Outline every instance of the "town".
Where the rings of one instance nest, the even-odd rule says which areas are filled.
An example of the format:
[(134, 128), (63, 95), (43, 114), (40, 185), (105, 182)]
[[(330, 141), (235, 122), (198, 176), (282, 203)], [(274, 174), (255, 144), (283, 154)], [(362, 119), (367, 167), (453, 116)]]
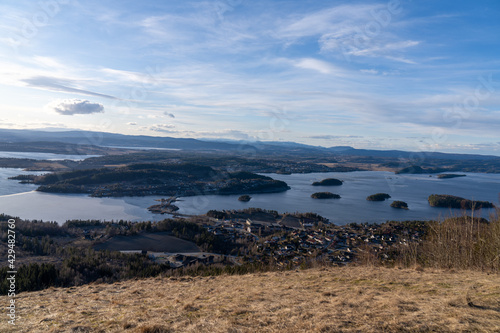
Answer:
[(379, 224), (352, 224), (341, 226), (336, 226), (327, 222), (321, 222), (316, 224), (308, 222), (302, 223), (298, 226), (289, 226), (271, 222), (246, 219), (245, 221), (237, 220), (216, 220), (212, 223), (203, 225), (207, 230), (228, 241), (235, 242), (248, 242), (254, 240), (256, 245), (256, 250), (248, 252), (252, 255), (242, 257), (243, 262), (251, 262), (258, 261), (268, 263), (272, 262), (281, 267), (299, 266), (309, 261), (320, 261), (337, 265), (347, 264), (365, 252), (376, 254), (383, 261), (394, 260), (390, 256), (395, 247), (403, 247), (408, 246), (410, 242), (417, 242), (421, 240), (425, 231), (425, 223), (413, 222), (406, 224), (398, 222)]
[[(356, 260), (375, 260), (389, 264), (395, 260), (395, 254), (422, 240), (426, 230), (425, 222), (414, 221), (410, 222), (388, 222), (380, 224), (360, 224), (352, 223), (347, 225), (337, 226), (325, 220), (319, 221), (309, 218), (297, 218), (292, 215), (285, 215), (281, 220), (288, 224), (244, 218), (231, 218), (221, 219), (209, 217), (198, 217), (198, 223), (207, 231), (228, 244), (239, 244), (244, 246), (233, 250), (231, 255), (225, 255), (210, 253), (191, 253), (185, 254), (163, 253), (143, 250), (152, 260), (158, 263), (167, 263), (173, 268), (187, 267), (195, 263), (208, 264), (220, 263), (238, 265), (255, 263), (270, 264), (283, 268), (304, 267), (312, 263), (320, 263), (328, 265), (345, 265)], [(294, 217), (300, 222), (295, 224)], [(213, 211), (207, 215), (214, 215)]]

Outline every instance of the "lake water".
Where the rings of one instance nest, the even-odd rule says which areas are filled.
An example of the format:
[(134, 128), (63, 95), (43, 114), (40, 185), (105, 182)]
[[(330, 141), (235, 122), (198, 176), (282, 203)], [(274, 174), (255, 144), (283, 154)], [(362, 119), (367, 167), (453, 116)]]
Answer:
[(24, 152), (16, 152), (0, 151), (0, 158), (22, 158), (38, 160), (49, 160), (53, 161), (58, 160), (67, 160), (80, 161), (92, 157), (97, 157), (101, 155), (72, 155), (62, 154), (46, 153)]
[[(426, 198), (431, 194), (450, 194), (476, 200), (485, 200), (498, 204), (500, 188), (500, 174), (484, 174), (466, 173), (467, 177), (448, 179), (439, 179), (425, 175), (395, 175), (389, 172), (369, 172), (295, 174), (289, 175), (268, 174), (273, 178), (287, 182), (292, 189), (283, 193), (265, 194), (253, 194), (250, 203), (237, 201), (238, 195), (220, 196), (212, 195), (181, 198), (176, 204), (184, 214), (202, 214), (211, 209), (238, 209), (252, 207), (277, 210), (281, 213), (288, 212), (315, 212), (340, 225), (352, 222), (383, 222), (389, 220), (418, 220), (431, 219), (460, 214), (460, 210), (430, 207)], [(92, 198), (85, 195), (69, 195), (34, 192), (36, 186), (5, 179), (10, 176), (27, 173), (17, 169), (0, 169), (0, 212), (28, 219), (41, 219), (45, 221), (56, 221), (62, 223), (68, 219), (94, 219), (117, 220), (121, 219), (134, 221), (151, 220), (162, 220), (165, 216), (152, 214), (145, 209), (154, 203), (159, 196), (114, 198)], [(326, 178), (337, 178), (344, 181), (343, 186), (315, 187), (310, 184)], [(329, 191), (340, 195), (341, 199), (318, 200), (310, 198), (311, 193), (321, 191)], [(392, 198), (383, 202), (374, 202), (366, 201), (367, 196), (379, 192), (389, 193)], [(389, 206), (394, 199), (408, 202), (409, 210), (399, 210)], [(480, 213), (484, 217), (488, 217), (496, 210), (492, 209), (485, 209)]]

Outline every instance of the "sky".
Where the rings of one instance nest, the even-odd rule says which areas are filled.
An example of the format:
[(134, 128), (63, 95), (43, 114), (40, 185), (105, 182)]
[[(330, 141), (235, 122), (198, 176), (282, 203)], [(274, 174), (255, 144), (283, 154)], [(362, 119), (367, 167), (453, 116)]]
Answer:
[(434, 0), (347, 1), (305, 0), (290, 1), (234, 0), (195, 1), (61, 0), (3, 0), (0, 4), (0, 128), (64, 130), (76, 129), (140, 135), (257, 141), (290, 141), (319, 146), (349, 146), (368, 149), (395, 149), (500, 155), (500, 12), (500, 2), (493, 0), (462, 1)]

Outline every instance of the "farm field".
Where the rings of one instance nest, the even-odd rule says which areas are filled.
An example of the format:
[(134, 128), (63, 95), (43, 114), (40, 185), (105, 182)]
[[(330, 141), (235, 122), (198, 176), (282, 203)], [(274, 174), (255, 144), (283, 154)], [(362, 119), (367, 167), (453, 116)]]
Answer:
[(165, 232), (158, 233), (146, 233), (130, 236), (116, 236), (105, 242), (95, 246), (95, 250), (126, 251), (135, 251), (142, 250), (154, 252), (166, 252), (181, 253), (200, 252), (200, 250), (194, 243), (169, 235)]

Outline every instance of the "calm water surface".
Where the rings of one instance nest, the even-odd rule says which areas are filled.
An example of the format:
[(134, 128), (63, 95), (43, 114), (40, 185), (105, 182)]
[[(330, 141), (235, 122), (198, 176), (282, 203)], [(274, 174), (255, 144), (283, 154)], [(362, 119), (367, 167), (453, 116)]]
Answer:
[(72, 155), (60, 154), (46, 153), (24, 152), (14, 152), (0, 151), (0, 158), (22, 158), (38, 160), (53, 160), (51, 161), (60, 160), (71, 160), (78, 161), (83, 160), (87, 158), (101, 156), (99, 155)]
[[(438, 179), (434, 176), (424, 175), (398, 175), (388, 172), (369, 172), (323, 173), (283, 175), (273, 174), (268, 176), (287, 182), (292, 189), (286, 192), (274, 194), (264, 194), (252, 195), (251, 202), (245, 203), (237, 201), (238, 195), (230, 196), (219, 196), (187, 197), (176, 203), (181, 212), (192, 214), (205, 212), (209, 209), (238, 209), (246, 207), (257, 207), (276, 210), (280, 212), (314, 212), (328, 218), (332, 223), (341, 224), (353, 222), (383, 222), (387, 220), (400, 220), (433, 219), (450, 215), (460, 214), (460, 210), (430, 207), (427, 201), (429, 194), (450, 194), (476, 200), (485, 200), (498, 204), (500, 188), (500, 175), (468, 173), (466, 177), (447, 179)], [(311, 186), (312, 182), (321, 180), (327, 178), (336, 178), (344, 181), (343, 186)], [(320, 200), (310, 198), (311, 193), (327, 191), (341, 195), (341, 199), (332, 199)], [(372, 202), (366, 200), (366, 196), (381, 192), (391, 194), (391, 199), (383, 202)], [(394, 199), (407, 202), (410, 210), (402, 210), (391, 208), (390, 204)], [(487, 218), (495, 209), (485, 209), (480, 213)]]
[[(467, 173), (467, 177), (448, 179), (439, 179), (425, 175), (395, 175), (389, 172), (351, 172), (347, 173), (320, 173), (287, 175), (269, 174), (273, 178), (286, 181), (292, 189), (284, 193), (266, 194), (253, 194), (250, 202), (245, 203), (237, 201), (238, 195), (220, 196), (211, 195), (181, 198), (176, 204), (180, 209), (179, 213), (192, 214), (202, 214), (211, 209), (238, 209), (252, 207), (277, 210), (281, 213), (288, 212), (315, 212), (329, 219), (332, 223), (341, 224), (353, 222), (383, 222), (389, 220), (402, 220), (431, 219), (460, 214), (460, 210), (429, 207), (427, 197), (431, 194), (449, 194), (477, 200), (485, 200), (498, 204), (500, 188), (500, 175)], [(146, 208), (154, 203), (159, 196), (114, 198), (92, 198), (85, 195), (66, 195), (35, 192), (36, 186), (6, 179), (11, 176), (26, 173), (18, 169), (0, 169), (0, 212), (28, 219), (38, 219), (56, 221), (62, 223), (68, 219), (94, 219), (117, 220), (122, 219), (135, 221), (150, 220), (160, 220), (166, 217), (149, 213)], [(344, 181), (343, 186), (313, 187), (311, 183), (325, 178), (337, 178)], [(320, 191), (329, 191), (340, 195), (341, 199), (317, 200), (310, 198), (311, 194)], [(366, 196), (379, 192), (389, 193), (392, 198), (384, 202), (366, 202)], [(389, 206), (393, 199), (408, 202), (409, 210), (398, 210)], [(493, 213), (494, 209), (484, 209), (481, 213), (485, 218)]]

